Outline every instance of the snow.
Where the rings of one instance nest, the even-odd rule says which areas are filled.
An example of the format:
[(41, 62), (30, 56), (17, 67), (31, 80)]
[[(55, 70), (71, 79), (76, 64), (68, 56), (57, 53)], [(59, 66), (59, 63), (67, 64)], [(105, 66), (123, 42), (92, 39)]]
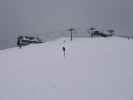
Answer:
[[(69, 38), (63, 38), (53, 41), (41, 44), (25, 46), (25, 47), (21, 49), (17, 48), (12, 48), (0, 51), (0, 100), (132, 100), (133, 98), (133, 57), (132, 53), (133, 49), (133, 40), (130, 40), (122, 38), (117, 38), (113, 37), (111, 38), (75, 38), (71, 42)], [(66, 46), (66, 59), (63, 55), (62, 46)]]

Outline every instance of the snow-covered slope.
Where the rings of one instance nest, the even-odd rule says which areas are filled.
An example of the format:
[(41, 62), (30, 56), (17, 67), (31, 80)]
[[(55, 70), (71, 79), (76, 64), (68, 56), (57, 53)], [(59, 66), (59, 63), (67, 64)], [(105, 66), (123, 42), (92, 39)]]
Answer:
[[(98, 38), (93, 39), (85, 38), (74, 38), (72, 42), (67, 38), (63, 38), (53, 41), (42, 44), (34, 45), (27, 46), (21, 49), (17, 48), (13, 48), (1, 51), (0, 52), (0, 100), (133, 100), (133, 44), (133, 40), (129, 40), (121, 38), (106, 38), (108, 39)], [(66, 59), (63, 55), (62, 46), (66, 46)]]

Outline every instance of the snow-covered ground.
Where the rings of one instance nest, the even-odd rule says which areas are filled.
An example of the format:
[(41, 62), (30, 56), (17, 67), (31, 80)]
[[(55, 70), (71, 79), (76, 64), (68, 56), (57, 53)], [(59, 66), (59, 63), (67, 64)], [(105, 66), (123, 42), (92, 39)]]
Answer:
[[(34, 45), (30, 45), (25, 47), (21, 49), (17, 48), (12, 48), (0, 51), (0, 100), (133, 100), (133, 44), (133, 40), (130, 40), (122, 38), (117, 38), (112, 38), (74, 38), (72, 42), (67, 38), (63, 38), (53, 41), (42, 44)], [(62, 46), (66, 46), (66, 59), (63, 55)]]

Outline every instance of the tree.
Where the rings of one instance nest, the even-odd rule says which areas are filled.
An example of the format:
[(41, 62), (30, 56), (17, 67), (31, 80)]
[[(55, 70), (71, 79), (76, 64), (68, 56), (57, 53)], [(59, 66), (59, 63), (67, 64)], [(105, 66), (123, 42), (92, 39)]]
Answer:
[(70, 31), (70, 39), (72, 42), (72, 38), (73, 36), (72, 35), (74, 30), (75, 32), (75, 29), (74, 28), (71, 28), (67, 30)]

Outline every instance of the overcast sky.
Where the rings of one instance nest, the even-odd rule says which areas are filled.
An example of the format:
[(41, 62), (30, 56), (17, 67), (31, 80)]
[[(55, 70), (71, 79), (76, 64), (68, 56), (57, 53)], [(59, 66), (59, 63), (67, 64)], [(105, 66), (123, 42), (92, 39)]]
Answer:
[(37, 33), (41, 33), (48, 34), (48, 32), (53, 32), (57, 30), (64, 30), (70, 27), (80, 28), (83, 29), (87, 28), (87, 26), (95, 25), (99, 25), (102, 27), (108, 27), (116, 29), (122, 34), (133, 34), (133, 0), (0, 0), (0, 49), (3, 48), (7, 48), (7, 46), (11, 46), (14, 45), (14, 41), (16, 36), (16, 33), (28, 32)]

